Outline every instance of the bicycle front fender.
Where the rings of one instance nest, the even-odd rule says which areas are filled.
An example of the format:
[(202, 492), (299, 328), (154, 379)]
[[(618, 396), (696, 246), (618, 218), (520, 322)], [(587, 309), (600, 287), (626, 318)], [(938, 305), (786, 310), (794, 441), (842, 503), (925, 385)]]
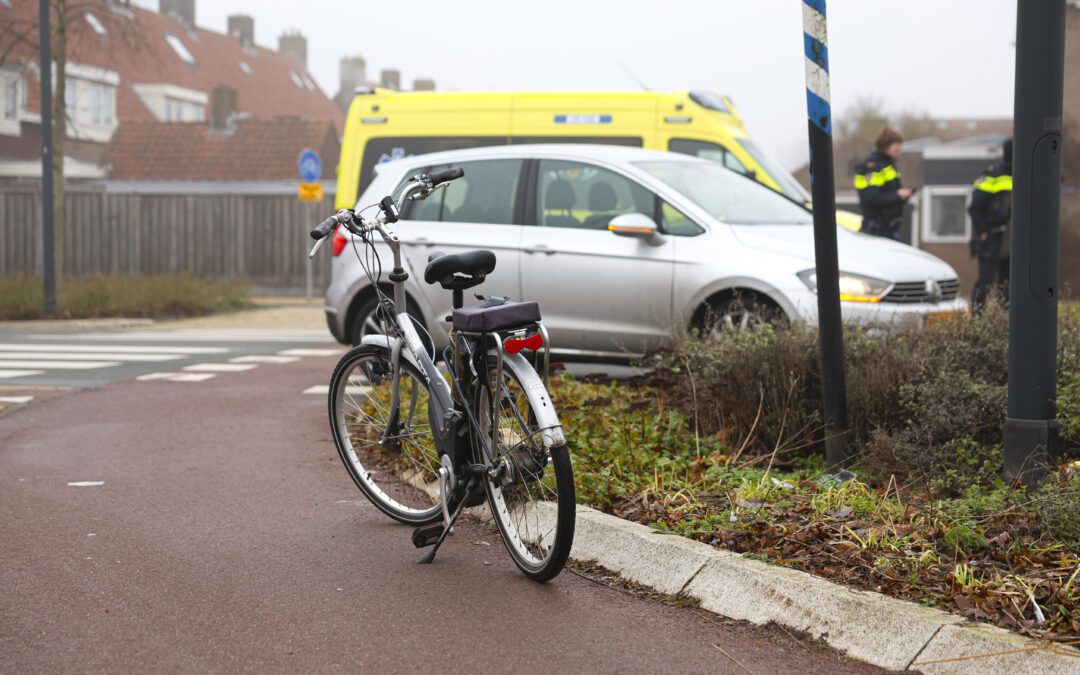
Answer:
[(544, 445), (549, 448), (565, 445), (566, 441), (561, 425), (547, 389), (542, 380), (535, 370), (521, 354), (509, 354), (503, 351), (503, 366), (511, 370), (526, 393), (532, 410), (536, 417)]
[(364, 335), (362, 339), (362, 345), (371, 345), (384, 348), (393, 353), (400, 351), (401, 357), (405, 359), (420, 372), (423, 373), (424, 369), (416, 360), (413, 354), (407, 349), (401, 349), (401, 341), (399, 338), (385, 335), (375, 334)]

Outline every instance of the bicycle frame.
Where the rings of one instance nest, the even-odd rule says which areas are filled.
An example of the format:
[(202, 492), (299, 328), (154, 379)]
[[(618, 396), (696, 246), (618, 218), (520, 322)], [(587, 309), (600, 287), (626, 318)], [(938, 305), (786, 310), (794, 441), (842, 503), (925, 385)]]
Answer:
[[(361, 343), (389, 347), (393, 372), (389, 418), (396, 423), (400, 407), (399, 381), (401, 376), (400, 361), (403, 355), (425, 376), (431, 394), (430, 405), (434, 406), (434, 419), (439, 421), (441, 427), (432, 431), (439, 455), (454, 458), (453, 445), (454, 431), (464, 415), (466, 424), (476, 425), (476, 419), (463, 391), (457, 409), (450, 387), (435, 365), (414, 326), (412, 317), (402, 308), (406, 308), (405, 282), (409, 277), (402, 265), (399, 237), (379, 219), (365, 224), (380, 234), (393, 255), (393, 268), (388, 278), (393, 284), (394, 306), (393, 322), (401, 338), (388, 335), (367, 335)], [(497, 377), (501, 379), (503, 368), (509, 368), (520, 383), (533, 409), (544, 446), (551, 448), (565, 444), (564, 434), (543, 379), (521, 354), (508, 354), (498, 333), (460, 334), (455, 341), (454, 363), (461, 363), (460, 340), (467, 340), (472, 347), (487, 351), (486, 342), (489, 336), (499, 357)], [(401, 199), (403, 205), (424, 187), (414, 182), (407, 187)], [(488, 460), (494, 458), (487, 441), (494, 439), (483, 439), (478, 427), (472, 430), (483, 442)]]

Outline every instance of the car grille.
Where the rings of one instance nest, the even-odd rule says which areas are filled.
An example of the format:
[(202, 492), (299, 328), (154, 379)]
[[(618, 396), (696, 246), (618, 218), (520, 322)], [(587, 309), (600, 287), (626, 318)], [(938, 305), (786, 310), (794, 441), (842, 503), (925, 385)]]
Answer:
[(932, 293), (928, 290), (926, 281), (897, 282), (882, 300), (883, 302), (898, 303), (924, 303), (953, 301), (959, 294), (959, 280), (954, 278), (937, 281), (941, 291), (940, 299), (935, 299)]

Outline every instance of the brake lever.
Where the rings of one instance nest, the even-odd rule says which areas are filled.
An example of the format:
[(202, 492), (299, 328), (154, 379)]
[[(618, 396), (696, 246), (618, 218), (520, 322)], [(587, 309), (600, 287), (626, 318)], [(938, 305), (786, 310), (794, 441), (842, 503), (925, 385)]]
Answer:
[(320, 238), (322, 239), (317, 240), (311, 250), (309, 254), (309, 259), (313, 258), (325, 240), (325, 238)]

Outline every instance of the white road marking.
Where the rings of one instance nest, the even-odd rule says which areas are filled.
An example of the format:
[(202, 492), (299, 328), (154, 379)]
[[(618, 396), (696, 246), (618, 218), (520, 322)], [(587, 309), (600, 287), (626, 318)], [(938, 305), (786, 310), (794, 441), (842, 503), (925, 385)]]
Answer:
[(284, 364), (299, 361), (301, 357), (295, 356), (254, 355), (231, 358), (230, 363), (261, 363)]
[(254, 369), (258, 367), (257, 364), (243, 364), (221, 363), (203, 363), (184, 367), (182, 370), (196, 372), (240, 372)]
[(196, 341), (211, 342), (216, 341), (229, 342), (233, 341), (250, 342), (303, 342), (326, 343), (334, 340), (326, 329), (288, 330), (261, 329), (257, 330), (232, 330), (190, 329), (189, 330), (153, 331), (96, 332), (62, 335), (45, 334), (31, 336), (35, 339), (44, 340), (69, 340), (73, 338), (110, 341)]
[(19, 405), (28, 403), (33, 400), (34, 396), (7, 396), (3, 397), (0, 397), (0, 404), (8, 404)]
[(332, 356), (337, 355), (343, 352), (345, 348), (337, 349), (308, 349), (291, 349), (278, 352), (279, 355), (286, 356), (309, 357), (315, 357)]
[(40, 375), (45, 372), (41, 370), (0, 370), (0, 379), (7, 379)]
[[(304, 395), (329, 395), (329, 385), (317, 385), (308, 388), (301, 393)], [(365, 395), (371, 391), (371, 387), (365, 386), (346, 386), (346, 393), (353, 395)]]
[[(229, 348), (217, 347), (201, 347), (179, 346), (174, 347), (154, 346), (127, 346), (105, 345), (66, 344), (0, 343), (0, 352), (14, 351), (19, 352), (53, 352), (57, 351), (70, 352), (110, 353), (117, 352), (132, 354), (142, 353), (149, 354), (161, 353), (174, 354), (217, 354), (230, 352)], [(67, 339), (71, 336), (46, 336), (52, 338)]]
[(77, 360), (84, 360), (88, 358), (106, 358), (126, 362), (159, 362), (182, 359), (188, 356), (183, 354), (142, 354), (120, 353), (99, 354), (54, 352), (28, 352), (0, 352), (0, 358), (7, 359), (46, 359), (72, 361)]
[(76, 487), (93, 487), (100, 486), (104, 485), (104, 481), (77, 481), (73, 482), (68, 482), (66, 485)]
[(0, 360), (0, 368), (23, 368), (46, 369), (68, 369), (81, 370), (111, 367), (120, 365), (120, 362), (92, 361), (63, 361), (31, 360)]
[(191, 373), (169, 372), (159, 372), (138, 376), (135, 380), (142, 381), (147, 381), (162, 380), (174, 382), (199, 382), (208, 380), (214, 378), (216, 375), (212, 373)]

